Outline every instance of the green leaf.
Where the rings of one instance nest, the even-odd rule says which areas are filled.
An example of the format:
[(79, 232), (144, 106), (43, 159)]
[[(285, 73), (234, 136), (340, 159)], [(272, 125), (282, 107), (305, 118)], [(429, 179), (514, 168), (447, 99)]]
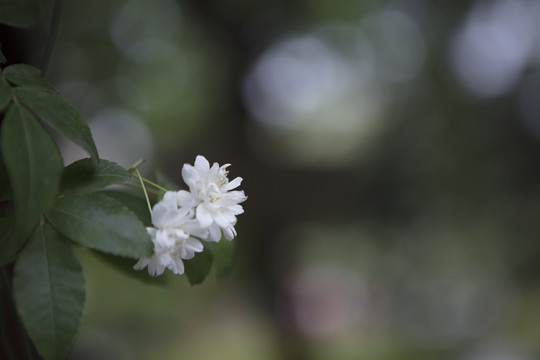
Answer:
[(87, 158), (74, 162), (65, 168), (62, 175), (60, 188), (62, 193), (79, 193), (92, 192), (105, 189), (107, 187), (114, 184), (121, 184), (130, 182), (132, 178), (131, 174), (125, 169), (113, 162), (101, 159), (97, 168), (96, 168), (91, 160)]
[(214, 243), (208, 243), (209, 247), (212, 252), (214, 261), (215, 275), (217, 280), (222, 280), (230, 276), (235, 265), (236, 249), (236, 242), (227, 240), (223, 236), (220, 242)]
[(15, 64), (7, 67), (3, 70), (4, 78), (13, 84), (20, 86), (29, 87), (34, 87), (38, 90), (42, 90), (47, 91), (53, 93), (59, 93), (46, 79), (41, 76), (41, 71), (38, 69), (29, 65), (23, 64)]
[(150, 226), (151, 224), (151, 216), (148, 209), (145, 198), (143, 196), (139, 196), (129, 192), (112, 190), (105, 190), (97, 193), (105, 195), (114, 199), (120, 202), (135, 214), (143, 224)]
[(160, 285), (162, 286), (167, 284), (167, 276), (162, 276), (154, 277), (149, 275), (148, 271), (146, 269), (140, 270), (134, 270), (133, 267), (137, 261), (137, 260), (119, 257), (97, 251), (91, 251), (94, 255), (106, 264), (110, 266), (124, 274), (128, 276), (136, 279), (147, 284), (156, 285)]
[(12, 103), (2, 123), (1, 146), (6, 168), (12, 185), (14, 198), (17, 229), (21, 237), (27, 237), (32, 231), (44, 211), (49, 207), (57, 193), (61, 173), (63, 166), (58, 149), (49, 135), (27, 109)]
[(12, 98), (12, 94), (10, 85), (2, 78), (0, 78), (0, 111), (2, 110), (8, 105)]
[(93, 159), (95, 166), (97, 166), (99, 158), (97, 150), (89, 128), (76, 111), (72, 107), (62, 100), (55, 96), (46, 92), (38, 91), (34, 88), (19, 87), (13, 89), (15, 96), (35, 114), (67, 138), (72, 141), (86, 151)]
[(211, 269), (213, 258), (212, 252), (206, 247), (203, 251), (195, 254), (195, 257), (189, 260), (183, 260), (185, 273), (187, 277), (189, 282), (191, 286), (202, 283), (208, 275)]
[(0, 267), (10, 262), (13, 258), (24, 242), (24, 238), (19, 237), (15, 231), (14, 220), (12, 217), (4, 217), (0, 219)]
[(7, 62), (7, 60), (1, 50), (0, 51), (0, 64), (3, 64)]
[(72, 195), (59, 198), (55, 201), (47, 213), (47, 217), (58, 230), (72, 240), (88, 247), (112, 254), (136, 259), (151, 256), (153, 252), (153, 244), (144, 226), (130, 210), (117, 201), (101, 194), (89, 193), (90, 194)]
[(37, 228), (20, 254), (14, 269), (13, 288), (14, 298), (17, 310), (30, 337), (41, 355), (46, 359), (62, 359), (66, 356), (76, 337), (85, 299), (85, 283), (82, 268), (70, 244), (59, 236), (50, 226), (45, 225)]
[(39, 21), (40, 11), (38, 4), (35, 0), (0, 0), (0, 22), (8, 25), (25, 27), (34, 25)]

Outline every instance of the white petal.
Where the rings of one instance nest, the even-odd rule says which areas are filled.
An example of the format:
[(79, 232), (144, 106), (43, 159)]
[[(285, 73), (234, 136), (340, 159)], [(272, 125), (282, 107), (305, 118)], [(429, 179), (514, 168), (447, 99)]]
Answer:
[(157, 227), (162, 227), (162, 219), (167, 215), (165, 214), (169, 211), (165, 205), (161, 203), (156, 203), (158, 204), (155, 204), (152, 210), (152, 214), (151, 216), (153, 225)]
[(141, 270), (145, 268), (150, 262), (150, 259), (146, 258), (142, 259), (140, 259), (133, 267), (133, 269), (137, 270)]
[(212, 215), (211, 214), (208, 210), (205, 204), (200, 204), (197, 208), (196, 213), (196, 217), (199, 222), (201, 226), (206, 227), (210, 225), (213, 221)]
[(170, 265), (173, 261), (173, 259), (170, 252), (163, 252), (161, 253), (160, 253), (155, 256), (157, 264), (158, 264), (164, 267), (169, 267)]
[(230, 199), (234, 199), (237, 203), (243, 202), (243, 201), (247, 200), (247, 196), (245, 196), (244, 191), (232, 191), (228, 193)]
[(194, 252), (202, 252), (204, 248), (202, 243), (198, 240), (193, 238), (188, 238), (185, 242), (185, 247), (190, 250)]
[(155, 264), (157, 265), (153, 266), (152, 265), (152, 269), (149, 265), (149, 271), (150, 275), (155, 276), (157, 276), (162, 275), (165, 269), (165, 267)]
[(200, 177), (199, 172), (193, 166), (185, 163), (182, 169), (182, 177), (185, 183), (189, 186), (190, 190), (194, 190), (198, 181), (199, 181)]
[(161, 274), (157, 274), (157, 266), (155, 262), (150, 262), (148, 265), (148, 271), (149, 275), (154, 276), (160, 275)]
[(177, 210), (166, 210), (162, 211), (154, 211), (152, 214), (152, 221), (155, 226), (159, 229), (167, 228), (173, 226), (177, 223), (179, 218), (179, 214)]
[(181, 240), (186, 239), (190, 236), (189, 235), (184, 229), (179, 228), (175, 228), (170, 231), (175, 237), (175, 241), (183, 241)]
[(172, 209), (176, 208), (176, 196), (177, 196), (175, 191), (166, 191), (161, 201), (160, 202), (161, 204), (165, 204), (167, 208)]
[(196, 169), (200, 171), (206, 172), (209, 170), (210, 166), (210, 165), (208, 161), (205, 157), (201, 155), (197, 155), (197, 156), (194, 163)]
[(225, 212), (224, 210), (223, 215), (228, 223), (231, 225), (233, 225), (237, 222), (236, 217), (233, 212), (228, 209)]
[(221, 195), (218, 200), (219, 202), (218, 206), (223, 207), (227, 207), (231, 206), (236, 205), (246, 200), (247, 198), (243, 193), (243, 192), (238, 191), (234, 191), (232, 192), (221, 194)]
[(168, 268), (175, 274), (176, 274), (180, 275), (184, 273), (184, 265), (181, 259), (179, 257), (178, 259), (174, 259), (171, 263)]
[(181, 254), (180, 257), (185, 260), (189, 260), (193, 258), (194, 258), (195, 254), (194, 252), (183, 249)]
[(204, 240), (208, 241), (213, 242), (219, 242), (219, 241), (221, 238), (221, 231), (218, 225), (216, 224), (212, 224), (209, 228), (208, 226), (209, 233), (208, 231), (208, 237)]
[(242, 206), (240, 205), (233, 205), (235, 206), (231, 206), (228, 208), (234, 215), (238, 215), (243, 213), (244, 211)]
[(175, 241), (174, 237), (170, 235), (174, 235), (169, 232), (169, 230), (162, 229), (157, 231), (154, 243), (157, 248), (168, 248), (173, 246)]
[(228, 191), (237, 188), (241, 183), (243, 179), (240, 177), (238, 177), (236, 178), (230, 182), (225, 186), (225, 190)]
[(215, 180), (219, 179), (221, 171), (219, 164), (216, 162), (215, 161), (209, 169), (209, 175), (211, 175), (214, 179)]
[(214, 217), (214, 221), (222, 228), (226, 227), (230, 225), (230, 221), (228, 220), (226, 215), (222, 213), (216, 213)]
[(184, 223), (183, 228), (188, 233), (197, 237), (205, 238), (207, 236), (208, 230), (206, 227), (202, 227), (197, 219), (194, 219)]
[(165, 267), (159, 264), (154, 257), (153, 257), (149, 263), (148, 266), (148, 271), (151, 276), (158, 276), (162, 274), (163, 274)]
[(190, 192), (183, 190), (181, 190), (176, 193), (176, 198), (177, 204), (179, 207), (188, 208), (193, 208), (201, 202)]
[(232, 240), (237, 235), (236, 231), (233, 226), (228, 227), (221, 230), (223, 230), (224, 237), (228, 240)]
[(152, 213), (152, 222), (156, 227), (161, 228), (167, 227), (172, 225), (176, 221), (178, 217), (178, 209), (176, 203), (176, 194), (172, 192), (172, 195), (170, 194), (165, 198), (154, 206)]
[(227, 175), (228, 173), (227, 168), (231, 166), (231, 165), (232, 164), (228, 163), (226, 164), (225, 164), (219, 168), (219, 172), (224, 175)]

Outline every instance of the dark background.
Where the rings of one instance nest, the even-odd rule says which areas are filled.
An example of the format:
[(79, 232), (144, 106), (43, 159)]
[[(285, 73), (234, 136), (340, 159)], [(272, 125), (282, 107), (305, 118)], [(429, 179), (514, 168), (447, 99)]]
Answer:
[[(224, 283), (210, 278), (201, 286), (190, 288), (184, 277), (167, 276), (167, 287), (146, 285), (115, 272), (89, 254), (80, 251), (88, 282), (88, 300), (82, 328), (71, 358), (132, 359), (180, 358), (283, 359), (534, 359), (539, 355), (540, 195), (540, 71), (540, 7), (534, 0), (458, 1), (325, 1), (321, 0), (273, 1), (107, 0), (64, 3), (59, 33), (47, 77), (90, 124), (101, 156), (127, 167), (144, 157), (146, 176), (152, 178), (158, 168), (181, 185), (180, 167), (202, 153), (212, 162), (231, 163), (231, 177), (241, 176), (248, 199), (237, 226), (237, 269)], [(52, 6), (46, 0), (42, 5), (43, 23), (35, 29), (11, 31), (2, 28), (3, 52), (11, 63), (24, 62), (40, 67)], [(67, 164), (84, 155), (67, 142), (62, 149)]]

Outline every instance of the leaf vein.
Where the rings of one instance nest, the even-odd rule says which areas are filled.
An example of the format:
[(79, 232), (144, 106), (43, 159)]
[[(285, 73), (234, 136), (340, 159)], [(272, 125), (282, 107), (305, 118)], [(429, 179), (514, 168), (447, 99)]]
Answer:
[(46, 238), (44, 232), (44, 227), (40, 227), (40, 234), (43, 241), (44, 251), (45, 255), (46, 269), (48, 283), (49, 293), (49, 298), (51, 318), (52, 329), (54, 348), (56, 349), (57, 345), (57, 341), (55, 321), (56, 317), (54, 306), (53, 285), (51, 273), (50, 268), (49, 253)]

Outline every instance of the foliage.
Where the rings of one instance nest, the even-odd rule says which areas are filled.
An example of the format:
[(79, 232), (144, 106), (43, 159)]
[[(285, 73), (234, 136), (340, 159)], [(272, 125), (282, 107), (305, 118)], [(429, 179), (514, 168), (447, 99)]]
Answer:
[[(153, 254), (153, 244), (145, 226), (151, 222), (144, 198), (125, 192), (107, 189), (111, 185), (121, 184), (135, 186), (133, 173), (114, 163), (100, 158), (90, 130), (86, 123), (72, 107), (57, 96), (58, 92), (41, 74), (41, 70), (26, 64), (11, 64), (0, 69), (0, 116), (1, 122), (0, 151), (0, 263), (3, 277), (12, 270), (12, 290), (9, 282), (2, 282), (2, 294), (13, 298), (15, 307), (27, 333), (40, 355), (47, 359), (65, 358), (76, 337), (85, 301), (85, 285), (83, 271), (73, 247), (81, 245), (95, 250), (99, 257), (119, 270), (146, 281), (149, 277), (133, 270), (134, 259), (147, 258)], [(230, 247), (226, 241), (224, 246), (207, 246), (202, 254), (191, 260), (186, 269), (190, 284), (201, 283), (208, 274), (215, 258), (218, 277), (225, 273), (230, 264)], [(24, 27), (34, 25), (39, 17), (39, 8), (34, 0), (1, 0), (0, 5), (0, 22), (6, 25)], [(53, 129), (86, 151), (89, 156), (65, 167), (56, 143), (48, 129)], [(0, 356), (23, 356), (8, 340)], [(28, 355), (32, 352), (26, 339), (18, 339), (27, 348), (22, 352)], [(6, 64), (9, 57), (0, 52), (0, 63)], [(0, 327), (4, 330), (9, 327), (4, 316)], [(2, 304), (4, 313), (10, 309)]]
[(235, 243), (228, 241), (222, 241), (215, 243), (206, 243), (203, 252), (193, 259), (185, 261), (185, 271), (191, 285), (202, 283), (209, 273), (211, 269), (212, 265), (214, 265), (216, 278), (221, 279), (226, 278), (230, 273), (233, 268), (234, 263)]

